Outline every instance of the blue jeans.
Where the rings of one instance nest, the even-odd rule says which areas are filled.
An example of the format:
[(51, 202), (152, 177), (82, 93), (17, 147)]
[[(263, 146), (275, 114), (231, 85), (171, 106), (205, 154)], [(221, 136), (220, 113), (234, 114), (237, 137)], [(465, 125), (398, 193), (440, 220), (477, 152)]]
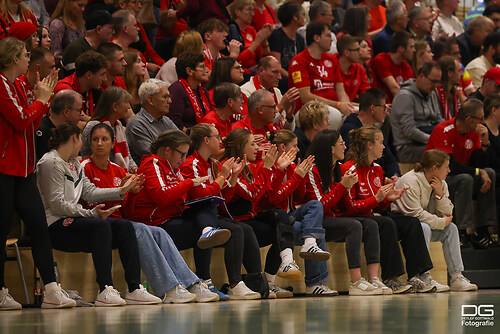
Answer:
[(159, 227), (142, 224), (133, 222), (139, 250), (139, 254), (141, 266), (150, 284), (156, 295), (161, 297), (175, 286), (180, 285), (186, 288), (197, 282), (201, 281), (189, 268), (180, 254), (171, 238), (166, 231)]
[[(295, 245), (302, 245), (305, 238), (315, 238), (319, 247), (326, 251), (325, 232), (323, 225), (323, 206), (320, 201), (313, 200), (306, 203), (298, 209), (289, 213), (289, 216), (293, 216), (295, 219), (294, 225), (295, 235)], [(326, 261), (317, 261), (305, 260), (305, 282), (307, 286), (310, 286), (322, 283), (329, 280)]]
[(431, 229), (428, 224), (421, 222), (422, 229), (427, 247), (428, 249), (430, 241), (440, 241), (442, 244), (445, 261), (447, 265), (448, 271), (451, 274), (458, 272), (462, 272), (464, 269), (460, 247), (459, 235), (457, 226), (453, 223), (447, 226), (443, 230), (435, 229)]

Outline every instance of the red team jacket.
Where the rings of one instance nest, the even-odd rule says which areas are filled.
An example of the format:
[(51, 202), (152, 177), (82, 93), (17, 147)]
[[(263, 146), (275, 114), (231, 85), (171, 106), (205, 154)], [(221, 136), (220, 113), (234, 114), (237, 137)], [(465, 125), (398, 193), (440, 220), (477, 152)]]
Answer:
[(340, 182), (336, 184), (332, 181), (332, 182), (327, 193), (324, 193), (322, 189), (322, 181), (317, 166), (313, 164), (313, 166), (306, 176), (306, 193), (305, 197), (307, 201), (314, 200), (320, 201), (323, 205), (324, 217), (331, 217), (340, 216), (341, 214), (338, 206), (348, 199), (347, 194), (347, 190)]

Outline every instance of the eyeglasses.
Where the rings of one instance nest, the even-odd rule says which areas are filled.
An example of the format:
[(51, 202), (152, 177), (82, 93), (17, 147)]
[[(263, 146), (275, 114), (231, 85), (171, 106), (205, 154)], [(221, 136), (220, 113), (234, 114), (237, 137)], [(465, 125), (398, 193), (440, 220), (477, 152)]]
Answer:
[(375, 107), (383, 107), (384, 108), (383, 111), (387, 110), (388, 106), (387, 108), (387, 105), (383, 104), (385, 105), (372, 105)]
[(180, 154), (182, 159), (186, 157), (187, 157), (188, 153), (189, 152), (183, 152), (177, 149), (173, 149)]
[(30, 58), (31, 54), (31, 52), (25, 52), (27, 53), (22, 53), (18, 55), (18, 57), (22, 55), (27, 56), (25, 57)]
[(261, 105), (261, 107), (267, 107), (275, 109), (277, 108), (277, 107), (276, 103), (275, 105)]
[(442, 81), (440, 80), (435, 80), (431, 79), (427, 76), (424, 76), (434, 85), (436, 85), (440, 83)]

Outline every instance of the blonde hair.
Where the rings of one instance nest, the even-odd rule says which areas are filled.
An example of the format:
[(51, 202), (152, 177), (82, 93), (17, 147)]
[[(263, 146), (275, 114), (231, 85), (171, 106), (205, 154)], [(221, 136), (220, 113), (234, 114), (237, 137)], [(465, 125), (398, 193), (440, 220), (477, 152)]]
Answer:
[[(18, 13), (16, 13), (22, 17), (21, 21), (26, 21), (26, 19), (29, 15), (31, 11), (25, 4), (21, 1), (19, 5)], [(1, 0), (0, 5), (0, 14), (2, 18), (3, 18), (5, 22), (9, 22), (9, 13), (7, 7), (7, 1), (9, 0)]]
[(203, 53), (203, 40), (199, 32), (193, 30), (189, 30), (181, 33), (176, 41), (172, 52), (172, 56), (178, 58), (181, 54), (186, 52), (195, 53)]
[(3, 50), (0, 53), (0, 72), (12, 66), (14, 61), (14, 57), (19, 56), (22, 52), (25, 47), (25, 43), (13, 37), (8, 37), (0, 41), (0, 50)]
[(58, 18), (61, 19), (64, 24), (68, 27), (70, 26), (70, 21), (72, 20), (76, 21), (74, 22), (78, 27), (78, 29), (84, 31), (84, 23), (83, 16), (79, 18), (72, 16), (69, 7), (69, 3), (78, 1), (80, 0), (60, 0), (51, 17), (49, 22), (49, 26), (53, 20)]
[(124, 53), (124, 58), (127, 63), (123, 77), (128, 91), (134, 98), (139, 99), (138, 93), (138, 89), (144, 80), (141, 76), (137, 76), (133, 71), (133, 67), (136, 61), (140, 56), (138, 51), (134, 50), (125, 50)]
[(435, 166), (439, 169), (445, 162), (450, 160), (450, 156), (446, 153), (442, 151), (436, 149), (432, 149), (425, 152), (421, 162), (416, 164), (413, 171), (418, 172), (425, 171)]
[(349, 132), (349, 136), (351, 140), (351, 144), (347, 154), (347, 160), (354, 160), (358, 166), (369, 166), (370, 162), (368, 158), (367, 144), (370, 142), (375, 144), (375, 136), (382, 133), (380, 129), (374, 126), (364, 126), (350, 131)]
[(315, 123), (318, 124), (323, 123), (325, 116), (329, 114), (328, 106), (322, 102), (315, 100), (312, 101), (308, 102), (303, 106), (299, 112), (299, 121), (301, 129), (305, 131), (306, 130), (313, 128)]
[(132, 98), (131, 94), (126, 91), (122, 87), (109, 86), (102, 94), (91, 118), (91, 120), (101, 120), (108, 117), (113, 114), (113, 106), (116, 102), (118, 105), (125, 102), (131, 102)]
[[(244, 157), (244, 148), (249, 141), (252, 134), (250, 130), (243, 128), (238, 128), (231, 131), (223, 142), (225, 150), (224, 154), (221, 160), (228, 159), (233, 157), (243, 159)], [(245, 166), (241, 174), (242, 174), (247, 182), (252, 182), (253, 176), (248, 166)]]
[(415, 43), (415, 48), (416, 50), (414, 54), (411, 62), (411, 66), (413, 70), (413, 71), (416, 75), (418, 73), (421, 66), (422, 66), (423, 62), (421, 59), (422, 54), (426, 51), (427, 46), (429, 45), (427, 41), (423, 40), (416, 40)]
[(235, 20), (237, 19), (236, 10), (240, 11), (247, 6), (250, 6), (255, 7), (256, 3), (252, 0), (235, 0), (229, 7), (229, 9), (231, 17)]
[(188, 133), (190, 138), (192, 142), (190, 147), (194, 150), (199, 150), (203, 142), (204, 138), (211, 136), (212, 132), (212, 128), (213, 130), (215, 128), (213, 124), (203, 123), (199, 123), (192, 127), (193, 128), (188, 129)]
[(281, 129), (275, 132), (267, 132), (266, 137), (271, 143), (278, 146), (282, 144), (286, 145), (293, 141), (293, 140), (298, 137), (291, 131), (287, 129)]

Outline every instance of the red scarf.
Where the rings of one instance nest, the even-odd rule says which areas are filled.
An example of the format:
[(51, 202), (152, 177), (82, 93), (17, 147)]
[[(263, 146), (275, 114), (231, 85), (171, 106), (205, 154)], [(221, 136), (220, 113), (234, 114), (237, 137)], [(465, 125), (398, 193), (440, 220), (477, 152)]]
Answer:
[[(260, 84), (260, 82), (258, 79), (258, 75), (255, 75), (253, 78), (253, 82), (256, 88), (256, 90), (262, 89), (266, 89)], [(285, 127), (285, 123), (282, 116), (280, 119), (274, 123), (277, 129), (284, 129)], [(274, 100), (277, 106), (279, 103), (279, 102), (274, 90), (274, 88), (270, 88), (272, 89), (267, 91), (273, 94)]]
[[(179, 79), (179, 81), (183, 86), (187, 94), (191, 104), (194, 110), (196, 118), (196, 123), (198, 124), (204, 116), (204, 113), (193, 90), (185, 79)], [(210, 110), (210, 103), (201, 85), (199, 85), (197, 89), (202, 101), (204, 109), (207, 114)]]
[(445, 121), (457, 116), (460, 106), (460, 101), (457, 93), (453, 91), (454, 105), (454, 115), (451, 115), (449, 108), (449, 104), (445, 93), (442, 85), (438, 85), (436, 88), (437, 93), (442, 107), (443, 115)]

